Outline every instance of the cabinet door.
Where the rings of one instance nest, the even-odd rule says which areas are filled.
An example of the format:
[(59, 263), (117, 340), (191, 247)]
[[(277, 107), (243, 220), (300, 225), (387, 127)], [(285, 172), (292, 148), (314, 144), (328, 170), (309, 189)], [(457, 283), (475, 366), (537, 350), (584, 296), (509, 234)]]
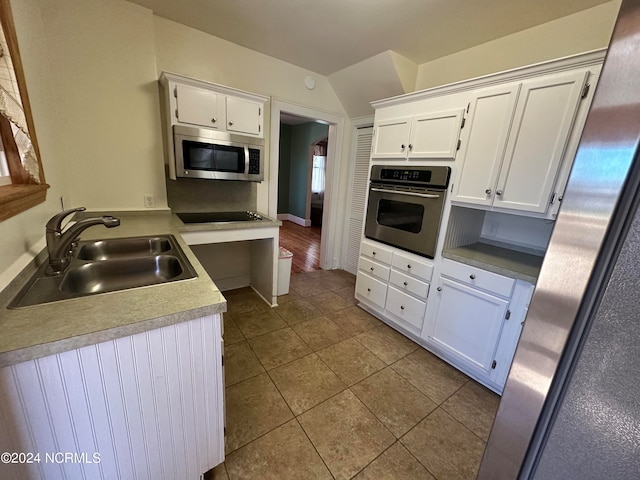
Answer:
[(218, 107), (219, 109), (218, 95), (214, 92), (203, 89), (185, 85), (176, 85), (177, 114), (177, 118), (179, 122), (214, 128), (218, 128), (220, 121)]
[(430, 340), (442, 348), (460, 357), (474, 368), (487, 375), (491, 373), (492, 365), (508, 307), (509, 301), (467, 286), (446, 278), (442, 278), (436, 291), (438, 306), (435, 320), (428, 335)]
[(402, 159), (406, 157), (409, 141), (409, 136), (411, 125), (411, 119), (408, 117), (380, 122), (375, 127), (374, 137), (373, 142), (372, 157), (377, 158), (389, 158)]
[(410, 141), (408, 147), (408, 158), (427, 158), (453, 160), (456, 155), (460, 133), (463, 111), (463, 109), (451, 111), (432, 113), (414, 117), (412, 121), (410, 137)]
[(262, 135), (262, 104), (248, 100), (232, 97), (226, 97), (226, 129), (231, 132), (235, 132), (254, 135)]
[(551, 194), (577, 110), (584, 84), (588, 75), (587, 71), (574, 72), (550, 75), (540, 79), (534, 79), (523, 82), (517, 105), (512, 128), (499, 178), (494, 202), (494, 206), (540, 213), (544, 213), (548, 207)]
[(465, 152), (460, 177), (457, 182), (452, 200), (483, 205), (491, 205), (495, 192), (495, 188), (504, 155), (510, 128), (520, 87), (518, 83), (480, 90), (471, 102), (469, 114), (467, 120), (469, 131), (466, 141)]

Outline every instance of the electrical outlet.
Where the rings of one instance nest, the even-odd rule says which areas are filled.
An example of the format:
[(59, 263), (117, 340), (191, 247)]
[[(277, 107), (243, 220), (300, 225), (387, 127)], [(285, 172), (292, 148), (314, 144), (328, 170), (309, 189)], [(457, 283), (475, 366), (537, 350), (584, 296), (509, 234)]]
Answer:
[(144, 197), (144, 204), (146, 208), (151, 208), (155, 207), (155, 196), (152, 194), (145, 194)]

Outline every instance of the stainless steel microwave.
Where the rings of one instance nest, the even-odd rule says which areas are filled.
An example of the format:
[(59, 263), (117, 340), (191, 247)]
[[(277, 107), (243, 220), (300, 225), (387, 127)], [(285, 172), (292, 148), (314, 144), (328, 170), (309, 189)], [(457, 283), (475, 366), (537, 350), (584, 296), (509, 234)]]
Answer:
[(223, 180), (235, 180), (261, 182), (263, 179), (264, 139), (249, 137), (204, 128), (190, 127), (175, 125), (173, 131), (176, 173), (176, 177)]

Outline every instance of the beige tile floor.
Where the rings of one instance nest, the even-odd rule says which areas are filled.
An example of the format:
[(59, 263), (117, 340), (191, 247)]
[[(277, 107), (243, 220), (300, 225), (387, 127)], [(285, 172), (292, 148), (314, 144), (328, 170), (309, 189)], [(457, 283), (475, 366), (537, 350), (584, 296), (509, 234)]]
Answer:
[(227, 292), (228, 312), (224, 316), (226, 415), (226, 461), (212, 472), (215, 479), (377, 479), (474, 479), (500, 398), (358, 307), (353, 297), (355, 277), (344, 271), (320, 271), (293, 275), (290, 294), (279, 298), (279, 306), (272, 310), (248, 288)]

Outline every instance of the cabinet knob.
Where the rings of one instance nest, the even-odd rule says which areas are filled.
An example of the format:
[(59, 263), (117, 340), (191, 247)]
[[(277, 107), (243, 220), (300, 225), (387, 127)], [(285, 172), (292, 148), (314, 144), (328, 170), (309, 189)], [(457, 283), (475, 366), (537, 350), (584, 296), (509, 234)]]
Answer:
[(407, 267), (409, 269), (411, 269), (411, 264), (408, 264)]
[(374, 271), (374, 267), (370, 267), (370, 270), (373, 271)]
[(469, 278), (472, 280), (476, 279), (476, 275), (475, 274), (471, 274)]
[(503, 191), (501, 190), (497, 190), (496, 193), (496, 195), (501, 196), (503, 195)]
[(400, 306), (400, 309), (403, 310), (406, 308), (404, 306)]
[(373, 250), (372, 255), (375, 256), (376, 254), (375, 250), (374, 252)]
[(403, 281), (403, 285), (406, 286), (408, 285), (408, 282), (405, 281), (404, 283)]
[(229, 121), (228, 124), (229, 126), (233, 126), (233, 122), (231, 121)]
[(371, 289), (369, 288), (366, 289), (368, 290), (366, 291), (371, 292)]
[(216, 123), (217, 122), (217, 118), (213, 117), (211, 120), (212, 123)]
[(485, 192), (485, 194), (490, 195), (492, 192), (492, 190), (490, 189), (486, 189)]
[(404, 145), (406, 144), (401, 144), (401, 149), (404, 150), (406, 146)]
[(442, 291), (442, 287), (437, 287), (437, 291), (439, 292)]
[(408, 145), (409, 150), (411, 150), (413, 147), (413, 145), (411, 144)]

